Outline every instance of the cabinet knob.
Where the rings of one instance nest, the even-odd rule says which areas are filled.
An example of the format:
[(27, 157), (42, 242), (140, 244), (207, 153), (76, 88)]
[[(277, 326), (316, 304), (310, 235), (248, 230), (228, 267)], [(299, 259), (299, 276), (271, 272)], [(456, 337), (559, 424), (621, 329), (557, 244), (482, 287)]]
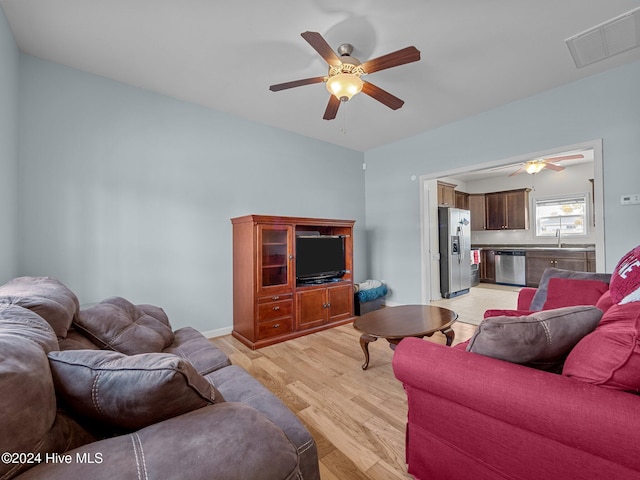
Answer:
[(273, 295), (272, 300), (276, 301), (274, 300), (278, 300), (281, 298), (278, 296), (274, 296)]
[(275, 324), (274, 323), (273, 328), (279, 328), (280, 324), (278, 323), (279, 324)]
[(280, 306), (277, 306), (273, 307), (273, 310), (276, 311), (280, 310)]
[(293, 255), (289, 255), (289, 260), (292, 260), (294, 258)]

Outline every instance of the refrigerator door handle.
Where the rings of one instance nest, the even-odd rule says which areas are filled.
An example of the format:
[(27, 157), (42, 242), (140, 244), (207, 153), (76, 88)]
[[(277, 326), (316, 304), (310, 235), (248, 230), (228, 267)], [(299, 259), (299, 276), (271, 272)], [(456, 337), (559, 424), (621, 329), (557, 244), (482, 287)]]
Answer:
[(464, 237), (462, 229), (459, 225), (457, 228), (457, 235), (459, 238), (460, 247), (459, 249), (460, 251), (458, 257), (458, 264), (462, 263), (463, 258), (465, 249), (464, 244)]

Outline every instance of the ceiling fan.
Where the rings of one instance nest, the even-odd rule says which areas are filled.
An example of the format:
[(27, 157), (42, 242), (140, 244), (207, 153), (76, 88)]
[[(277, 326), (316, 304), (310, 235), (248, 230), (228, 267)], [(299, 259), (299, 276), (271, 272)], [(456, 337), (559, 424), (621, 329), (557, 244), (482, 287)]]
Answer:
[(353, 46), (349, 44), (342, 44), (338, 49), (339, 56), (332, 49), (320, 33), (308, 31), (300, 34), (320, 55), (329, 65), (328, 75), (309, 78), (269, 86), (270, 91), (275, 92), (300, 86), (324, 82), (331, 95), (323, 119), (330, 120), (335, 118), (341, 102), (345, 102), (361, 91), (367, 95), (382, 103), (393, 110), (399, 109), (403, 105), (404, 101), (369, 82), (363, 81), (360, 76), (420, 60), (420, 52), (413, 46), (408, 47), (367, 61), (363, 63), (350, 55), (353, 51)]
[(511, 177), (518, 174), (524, 172), (531, 174), (535, 174), (546, 168), (555, 171), (561, 171), (566, 168), (555, 163), (564, 160), (581, 159), (585, 156), (581, 154), (572, 154), (574, 155), (569, 155), (545, 158), (531, 160), (521, 163), (519, 168), (515, 171), (508, 175)]

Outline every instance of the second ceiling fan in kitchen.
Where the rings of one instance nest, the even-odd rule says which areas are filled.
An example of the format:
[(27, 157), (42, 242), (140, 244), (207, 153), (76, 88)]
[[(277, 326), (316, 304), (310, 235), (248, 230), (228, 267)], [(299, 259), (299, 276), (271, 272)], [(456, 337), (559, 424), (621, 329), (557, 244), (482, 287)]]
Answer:
[(561, 171), (566, 168), (556, 163), (566, 160), (584, 159), (584, 155), (580, 154), (574, 154), (572, 155), (568, 155), (544, 158), (536, 159), (521, 163), (519, 168), (513, 172), (509, 174), (510, 177), (524, 172), (531, 174), (535, 174), (538, 173), (544, 169), (549, 169), (555, 171)]

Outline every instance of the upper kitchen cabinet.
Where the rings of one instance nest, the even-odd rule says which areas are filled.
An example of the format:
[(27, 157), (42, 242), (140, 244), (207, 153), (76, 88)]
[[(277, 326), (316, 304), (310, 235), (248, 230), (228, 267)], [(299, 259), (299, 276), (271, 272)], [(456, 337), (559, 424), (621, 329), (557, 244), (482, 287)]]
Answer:
[(486, 230), (485, 198), (485, 194), (468, 194), (468, 209), (470, 210), (471, 222), (471, 231), (481, 231)]
[(529, 195), (530, 189), (519, 189), (500, 192), (494, 192), (485, 194), (485, 212), (486, 230), (504, 230), (529, 229)]
[(463, 192), (457, 191), (454, 192), (455, 196), (455, 207), (461, 209), (469, 210), (469, 194)]
[(456, 185), (444, 182), (438, 181), (437, 183), (437, 187), (438, 205), (441, 206), (454, 207), (456, 204), (456, 194), (455, 189)]

